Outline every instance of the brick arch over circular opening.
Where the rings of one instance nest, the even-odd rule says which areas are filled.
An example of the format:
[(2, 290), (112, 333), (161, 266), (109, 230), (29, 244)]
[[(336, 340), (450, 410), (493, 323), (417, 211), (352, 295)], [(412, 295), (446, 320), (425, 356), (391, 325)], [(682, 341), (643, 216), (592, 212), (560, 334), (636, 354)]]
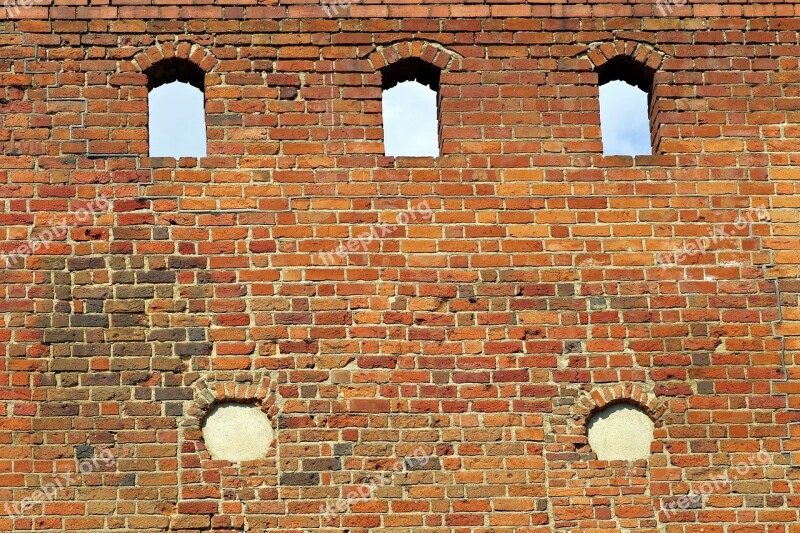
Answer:
[(198, 380), (193, 386), (194, 392), (194, 404), (187, 409), (184, 426), (187, 431), (186, 440), (198, 440), (202, 437), (201, 428), (203, 421), (216, 405), (227, 403), (237, 403), (257, 406), (273, 420), (273, 429), (275, 425), (275, 416), (278, 410), (275, 397), (276, 383), (270, 376), (261, 377), (255, 376), (248, 380), (236, 381), (229, 380), (221, 381), (209, 381), (205, 379)]
[(592, 416), (606, 408), (616, 404), (626, 403), (639, 408), (653, 421), (654, 427), (658, 430), (662, 425), (662, 418), (667, 408), (655, 395), (645, 392), (639, 385), (627, 384), (618, 384), (611, 386), (593, 389), (589, 394), (583, 396), (573, 407), (573, 420), (575, 424), (573, 428), (573, 441), (577, 449), (588, 449), (589, 444), (588, 437), (588, 423)]
[[(177, 513), (170, 516), (170, 529), (186, 529), (185, 524), (195, 524), (202, 520), (245, 524), (245, 508), (238, 510), (224, 508), (224, 493), (235, 494), (247, 505), (254, 501), (254, 496), (248, 491), (241, 493), (236, 492), (255, 480), (269, 487), (276, 487), (279, 483), (277, 462), (278, 416), (277, 392), (278, 378), (276, 374), (261, 371), (257, 372), (210, 372), (191, 384), (194, 402), (187, 407), (181, 426), (184, 438), (179, 452), (180, 466), (178, 470), (181, 481), (178, 486)], [(239, 404), (258, 408), (267, 415), (272, 426), (272, 439), (268, 446), (265, 457), (240, 461), (214, 458), (205, 445), (202, 432), (203, 422), (216, 405)], [(194, 507), (197, 496), (198, 489), (207, 495), (202, 512)], [(200, 532), (218, 528), (199, 527)]]

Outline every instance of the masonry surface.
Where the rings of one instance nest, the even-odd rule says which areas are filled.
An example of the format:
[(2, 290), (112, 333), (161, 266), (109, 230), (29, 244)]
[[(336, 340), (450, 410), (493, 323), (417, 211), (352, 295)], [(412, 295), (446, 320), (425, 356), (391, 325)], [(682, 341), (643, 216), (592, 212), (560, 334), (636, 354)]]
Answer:
[[(800, 5), (793, 3), (548, 3), (368, 2), (329, 6), (249, 1), (155, 3), (75, 0), (0, 11), (0, 241), (7, 265), (0, 272), (0, 531), (251, 532), (346, 531), (496, 533), (561, 531), (798, 532), (800, 520), (799, 346), (800, 184)], [(441, 157), (393, 158), (382, 156), (381, 89), (393, 64), (409, 59), (437, 70)], [(177, 160), (147, 158), (147, 94), (155, 79), (188, 64), (180, 75), (205, 88), (209, 157)], [(652, 78), (650, 110), (655, 156), (602, 157), (597, 89), (602, 77), (624, 78), (634, 64)], [(275, 438), (264, 458), (238, 463), (212, 458), (203, 442), (203, 420), (225, 402), (255, 405), (270, 417)], [(621, 401), (636, 405), (655, 425), (650, 457), (633, 462), (597, 460), (585, 428), (593, 413)], [(333, 515), (323, 509), (421, 448), (425, 456)], [(721, 475), (729, 479), (687, 506), (681, 498)], [(37, 494), (58, 475), (79, 470), (69, 486)], [(49, 230), (54, 240), (31, 251), (28, 242)], [(391, 229), (368, 241), (347, 241), (378, 227)], [(116, 461), (81, 467), (106, 450)], [(426, 204), (431, 217), (402, 217)], [(357, 243), (328, 262), (320, 255)]]

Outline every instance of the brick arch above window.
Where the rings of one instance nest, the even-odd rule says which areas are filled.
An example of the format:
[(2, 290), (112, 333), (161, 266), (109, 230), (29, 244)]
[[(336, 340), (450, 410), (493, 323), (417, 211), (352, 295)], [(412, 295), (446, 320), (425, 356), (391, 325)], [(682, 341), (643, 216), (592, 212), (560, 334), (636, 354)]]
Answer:
[(158, 44), (140, 52), (133, 58), (132, 62), (140, 72), (144, 72), (162, 61), (176, 59), (185, 60), (195, 65), (205, 73), (210, 73), (217, 67), (220, 62), (212, 53), (200, 46), (186, 42), (174, 43), (158, 43)]
[[(618, 80), (646, 93), (647, 117), (639, 117), (640, 109), (633, 105), (629, 110), (636, 124), (649, 123), (650, 146), (648, 152), (640, 151), (638, 155), (661, 154), (661, 145), (665, 131), (662, 127), (665, 117), (660, 113), (669, 106), (670, 95), (667, 89), (671, 76), (670, 72), (665, 72), (662, 67), (667, 54), (647, 43), (623, 40), (595, 43), (577, 58), (582, 70), (591, 69), (598, 88)], [(636, 132), (644, 136), (646, 132), (637, 127)], [(597, 126), (600, 126), (600, 117), (602, 110), (597, 115)], [(622, 155), (611, 151), (609, 155)], [(614, 146), (613, 136), (609, 141)], [(605, 144), (606, 139), (604, 134), (603, 139)]]
[(379, 47), (367, 57), (374, 71), (378, 70), (407, 58), (415, 58), (430, 64), (442, 71), (452, 69), (460, 64), (461, 56), (437, 43), (425, 41), (407, 41)]
[[(362, 59), (368, 61), (374, 75), (369, 76), (369, 94), (381, 99), (380, 113), (375, 113), (372, 119), (375, 125), (381, 127), (384, 141), (379, 144), (379, 153), (394, 156), (425, 157), (445, 155), (444, 144), (447, 139), (442, 125), (448, 122), (443, 116), (443, 98), (442, 83), (447, 84), (447, 73), (460, 69), (462, 57), (456, 53), (435, 42), (417, 40), (399, 42), (379, 47)], [(425, 102), (408, 110), (412, 113), (420, 113), (411, 121), (397, 120), (398, 115), (408, 115), (397, 106), (405, 105), (409, 95), (409, 91)], [(433, 97), (434, 107), (430, 106), (430, 93), (423, 96), (409, 85), (396, 88), (405, 82), (415, 82), (430, 89), (435, 93)], [(395, 91), (393, 96), (406, 95), (393, 101), (394, 108), (384, 108), (391, 91)], [(410, 146), (400, 139), (416, 139), (416, 145)], [(395, 117), (388, 120), (384, 109), (395, 109), (388, 117)], [(451, 96), (455, 88), (449, 87)]]
[(586, 54), (586, 56), (592, 65), (593, 70), (601, 69), (605, 64), (612, 60), (621, 56), (624, 56), (654, 71), (659, 70), (665, 56), (665, 53), (654, 48), (648, 44), (639, 42), (631, 41), (618, 40), (612, 42), (594, 43)]

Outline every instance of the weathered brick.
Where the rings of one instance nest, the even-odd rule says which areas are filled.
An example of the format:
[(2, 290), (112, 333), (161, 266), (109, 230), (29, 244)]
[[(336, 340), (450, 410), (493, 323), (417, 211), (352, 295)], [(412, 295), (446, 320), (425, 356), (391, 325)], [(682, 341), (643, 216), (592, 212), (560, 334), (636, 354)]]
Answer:
[(286, 486), (314, 486), (319, 484), (319, 473), (306, 473), (296, 472), (294, 473), (286, 473), (281, 475), (280, 484)]
[[(366, 3), (165, 2), (141, 1), (8, 5), (0, 30), (0, 252), (13, 255), (8, 269), (0, 257), (0, 437), (3, 459), (0, 492), (10, 505), (34, 494), (54, 473), (69, 471), (107, 447), (117, 464), (77, 476), (79, 486), (0, 524), (4, 531), (138, 531), (399, 530), (412, 532), (625, 531), (783, 531), (800, 520), (796, 465), (800, 462), (797, 370), (800, 323), (798, 159), (800, 92), (797, 9), (793, 3), (763, 2), (492, 2)], [(207, 158), (149, 158), (149, 88), (175, 79), (204, 88)], [(410, 77), (437, 86), (440, 157), (385, 157), (382, 90)], [(604, 156), (597, 85), (624, 78), (649, 90), (653, 156)], [(262, 457), (239, 464), (219, 459), (204, 437), (206, 415), (221, 401), (254, 405), (267, 414), (275, 433)], [(601, 461), (586, 436), (588, 420), (620, 402), (640, 406), (655, 424), (650, 457), (630, 462)], [(319, 510), (348, 500), (332, 521)], [(706, 483), (709, 493), (696, 502), (686, 496)], [(26, 242), (55, 231), (47, 246)], [(226, 436), (232, 442), (250, 427), (233, 428)]]

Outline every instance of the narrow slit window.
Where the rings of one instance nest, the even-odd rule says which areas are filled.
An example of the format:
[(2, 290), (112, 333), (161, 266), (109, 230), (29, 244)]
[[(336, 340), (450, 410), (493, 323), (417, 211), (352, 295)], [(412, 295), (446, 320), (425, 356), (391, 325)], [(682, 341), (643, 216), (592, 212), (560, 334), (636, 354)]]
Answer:
[(173, 59), (160, 62), (148, 69), (148, 109), (149, 153), (150, 157), (206, 157), (207, 147), (204, 84), (204, 72), (197, 66), (186, 60)]
[(382, 107), (385, 155), (390, 156), (439, 156), (439, 85), (440, 71), (436, 67), (416, 58), (409, 58), (385, 67), (382, 72)]
[(653, 71), (645, 66), (627, 57), (621, 56), (611, 60), (599, 69), (600, 115), (603, 149), (603, 155), (650, 155), (654, 152), (652, 146), (651, 123)]

